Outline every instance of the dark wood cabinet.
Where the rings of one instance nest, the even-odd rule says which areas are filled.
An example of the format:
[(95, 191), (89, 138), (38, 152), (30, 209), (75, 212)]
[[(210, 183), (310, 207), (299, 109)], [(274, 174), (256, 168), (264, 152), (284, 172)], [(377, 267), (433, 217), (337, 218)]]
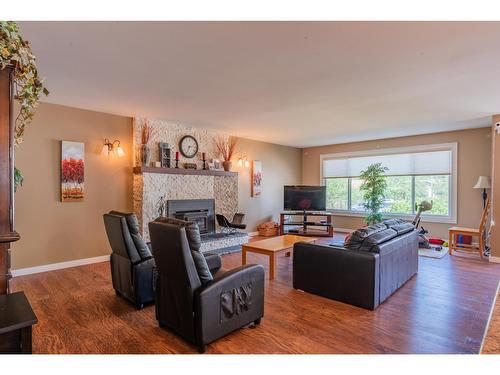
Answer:
[(8, 67), (0, 71), (0, 295), (8, 293), (9, 289), (10, 273), (10, 251), (11, 243), (18, 240), (19, 236), (14, 230), (14, 195), (13, 187), (14, 165), (14, 138), (13, 133), (14, 129), (13, 112), (12, 72), (12, 68)]
[(0, 353), (9, 354), (23, 353), (28, 354), (32, 353), (32, 326), (37, 323), (37, 319), (26, 297), (23, 292), (17, 292), (12, 294), (0, 295)]
[(6, 67), (0, 71), (0, 353), (32, 353), (32, 326), (37, 320), (25, 295), (21, 292), (10, 294), (11, 265), (10, 258), (11, 243), (20, 239), (19, 234), (14, 229), (14, 134), (12, 68)]

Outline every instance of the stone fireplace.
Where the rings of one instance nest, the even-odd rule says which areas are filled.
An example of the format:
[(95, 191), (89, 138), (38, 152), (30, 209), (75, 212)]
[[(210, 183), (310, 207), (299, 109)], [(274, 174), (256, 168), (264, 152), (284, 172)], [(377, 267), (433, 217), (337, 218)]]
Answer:
[[(237, 176), (204, 176), (162, 173), (143, 171), (134, 173), (134, 180), (133, 184), (134, 210), (139, 220), (141, 226), (142, 234), (146, 241), (149, 241), (148, 223), (152, 221), (159, 216), (159, 213), (157, 204), (162, 196), (167, 202), (174, 201), (178, 202), (183, 201), (194, 200), (198, 201), (203, 200), (209, 200), (213, 201), (213, 210), (210, 216), (215, 219), (215, 213), (220, 213), (230, 218), (237, 210), (238, 195), (237, 180)], [(180, 211), (196, 210), (199, 208), (191, 207), (186, 208), (181, 208)], [(216, 229), (215, 225), (209, 229)], [(167, 213), (168, 216), (174, 216)]]
[[(218, 232), (214, 214), (222, 214), (231, 219), (238, 210), (238, 174), (234, 172), (200, 171), (202, 162), (196, 158), (181, 160), (180, 166), (184, 162), (196, 163), (199, 167), (195, 171), (186, 169), (142, 167), (135, 163), (133, 179), (133, 200), (134, 210), (139, 220), (141, 231), (145, 241), (149, 241), (148, 223), (152, 221), (159, 216), (158, 203), (162, 197), (167, 203), (167, 216), (197, 222), (203, 234), (202, 251), (210, 251), (239, 245), (248, 242), (248, 235), (244, 234), (236, 236), (225, 237)], [(208, 160), (218, 157), (213, 150), (213, 137), (221, 134), (202, 129), (187, 127), (158, 120), (147, 120), (153, 130), (149, 143), (152, 150), (152, 161), (158, 161), (158, 143), (165, 142), (171, 145), (173, 154), (177, 149), (179, 141), (186, 134), (192, 135), (198, 140), (201, 151), (206, 152)], [(146, 120), (135, 118), (134, 123), (134, 143), (137, 147), (141, 143), (140, 129)]]

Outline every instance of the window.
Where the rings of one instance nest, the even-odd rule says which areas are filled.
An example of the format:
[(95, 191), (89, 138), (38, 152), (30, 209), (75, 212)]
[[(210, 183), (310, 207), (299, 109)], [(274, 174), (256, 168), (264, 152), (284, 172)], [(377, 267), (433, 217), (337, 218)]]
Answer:
[(361, 171), (371, 164), (379, 162), (389, 170), (386, 172), (387, 188), (383, 206), (381, 211), (388, 215), (403, 216), (413, 216), (416, 212), (415, 205), (425, 200), (434, 202), (432, 210), (424, 212), (422, 216), (426, 221), (456, 222), (456, 164), (457, 144), (451, 144), (426, 146), (380, 150), (369, 152), (360, 152), (345, 154), (330, 154), (321, 156), (321, 173), (322, 183), (326, 186), (327, 196), (327, 208), (341, 215), (364, 215), (364, 210), (362, 193), (360, 188), (363, 182), (359, 177)]

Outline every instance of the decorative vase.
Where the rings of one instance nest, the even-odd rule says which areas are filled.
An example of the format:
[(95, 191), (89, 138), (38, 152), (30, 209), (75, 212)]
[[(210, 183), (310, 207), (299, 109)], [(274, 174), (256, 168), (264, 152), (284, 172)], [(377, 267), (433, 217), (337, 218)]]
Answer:
[(148, 167), (150, 165), (151, 155), (151, 150), (149, 146), (145, 144), (142, 144), (141, 147), (141, 160), (142, 166)]
[(224, 170), (226, 171), (230, 171), (232, 166), (232, 162), (230, 161), (223, 161), (222, 164)]

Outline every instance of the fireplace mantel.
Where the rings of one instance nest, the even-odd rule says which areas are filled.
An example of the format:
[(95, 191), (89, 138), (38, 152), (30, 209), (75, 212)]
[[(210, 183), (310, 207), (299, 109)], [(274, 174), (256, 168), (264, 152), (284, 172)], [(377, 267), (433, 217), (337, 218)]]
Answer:
[(150, 173), (169, 174), (194, 175), (212, 176), (233, 177), (237, 176), (239, 172), (212, 170), (205, 170), (178, 168), (167, 168), (147, 167), (139, 166), (133, 168), (134, 174)]

